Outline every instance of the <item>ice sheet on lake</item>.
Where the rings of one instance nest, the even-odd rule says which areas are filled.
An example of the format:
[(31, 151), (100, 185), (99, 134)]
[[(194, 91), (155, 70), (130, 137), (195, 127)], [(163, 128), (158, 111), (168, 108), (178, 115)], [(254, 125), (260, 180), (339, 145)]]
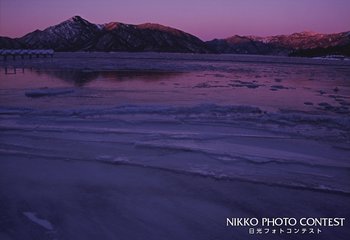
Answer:
[[(276, 184), (280, 186), (340, 192), (350, 192), (349, 188), (346, 184), (349, 167), (345, 157), (348, 149), (350, 118), (334, 115), (319, 115), (311, 113), (282, 111), (278, 112), (266, 112), (254, 106), (230, 106), (211, 104), (203, 104), (196, 106), (165, 106), (129, 105), (106, 108), (75, 109), (56, 111), (23, 109), (22, 115), (20, 110), (1, 109), (5, 117), (0, 127), (4, 132), (21, 131), (26, 140), (14, 138), (11, 146), (11, 134), (4, 149), (11, 147), (14, 152), (22, 150), (24, 155), (49, 159), (68, 159), (80, 161), (91, 161), (99, 163), (151, 168), (180, 172), (188, 174), (194, 173), (209, 177), (241, 180), (266, 184)], [(75, 145), (75, 151), (66, 151), (65, 146)], [(19, 124), (17, 118), (26, 120)], [(40, 142), (33, 144), (36, 137)], [(39, 143), (45, 139), (45, 146)]]
[[(121, 53), (114, 53), (115, 57), (91, 58), (87, 60), (68, 58), (53, 58), (54, 63), (41, 62), (39, 68), (26, 69), (20, 74), (1, 74), (0, 101), (0, 154), (1, 212), (9, 221), (1, 222), (2, 226), (16, 226), (23, 234), (10, 228), (7, 233), (15, 239), (25, 239), (26, 227), (31, 228), (30, 239), (47, 239), (48, 231), (55, 231), (63, 239), (123, 238), (128, 239), (165, 239), (171, 235), (171, 239), (185, 239), (192, 235), (194, 239), (229, 239), (232, 232), (219, 223), (228, 216), (292, 216), (301, 214), (309, 216), (340, 215), (348, 211), (350, 165), (349, 70), (347, 61), (318, 64), (323, 61), (270, 58), (251, 57), (248, 64), (240, 56), (182, 56), (174, 62), (175, 55), (165, 61), (159, 54), (133, 55), (133, 59), (121, 58)], [(324, 239), (338, 238), (328, 229), (319, 236)], [(49, 64), (61, 70), (45, 68), (42, 64)], [(171, 71), (171, 74), (154, 74), (155, 71)], [(245, 232), (234, 237), (243, 239), (247, 236)], [(23, 220), (37, 224), (37, 229), (31, 224), (23, 224)], [(25, 97), (25, 93), (34, 96), (47, 96), (37, 98)], [(96, 53), (75, 53), (79, 55), (90, 56)], [(195, 232), (204, 234), (197, 238)], [(112, 56), (108, 52), (100, 56)], [(139, 69), (134, 74), (130, 69)], [(221, 61), (210, 61), (211, 57)], [(23, 217), (18, 219), (18, 211)], [(216, 229), (218, 234), (210, 234)]]
[(47, 230), (51, 231), (55, 229), (54, 228), (53, 226), (48, 220), (40, 218), (36, 215), (38, 214), (34, 212), (23, 212), (23, 215), (27, 217), (28, 219), (44, 228)]

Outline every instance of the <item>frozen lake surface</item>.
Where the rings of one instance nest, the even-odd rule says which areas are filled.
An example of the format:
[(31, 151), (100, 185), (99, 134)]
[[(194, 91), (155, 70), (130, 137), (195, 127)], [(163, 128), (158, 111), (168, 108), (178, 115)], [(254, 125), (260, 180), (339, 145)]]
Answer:
[[(350, 64), (344, 61), (336, 62), (275, 57), (168, 54), (76, 54), (62, 53), (51, 59), (0, 62), (0, 156), (0, 239), (146, 239), (189, 239), (228, 239), (249, 237), (248, 228), (230, 228), (225, 226), (227, 217), (350, 217), (350, 162)], [(323, 228), (317, 239), (346, 239), (350, 229)], [(262, 239), (291, 239), (286, 235), (278, 236), (266, 235)]]

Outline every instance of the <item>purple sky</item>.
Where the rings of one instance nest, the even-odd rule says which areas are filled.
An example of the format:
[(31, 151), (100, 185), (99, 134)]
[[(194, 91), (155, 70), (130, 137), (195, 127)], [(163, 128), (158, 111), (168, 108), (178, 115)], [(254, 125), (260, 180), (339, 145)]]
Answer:
[(153, 22), (177, 28), (195, 35), (204, 40), (209, 40), (215, 38), (225, 38), (236, 34), (243, 35), (258, 35), (262, 36), (298, 32), (305, 30), (326, 33), (350, 31), (350, 20), (349, 16), (350, 0), (127, 0), (121, 1), (113, 0), (0, 0), (0, 36), (19, 37), (29, 32), (59, 23), (75, 15), (79, 15), (91, 22), (102, 23), (113, 21), (136, 24), (148, 22)]

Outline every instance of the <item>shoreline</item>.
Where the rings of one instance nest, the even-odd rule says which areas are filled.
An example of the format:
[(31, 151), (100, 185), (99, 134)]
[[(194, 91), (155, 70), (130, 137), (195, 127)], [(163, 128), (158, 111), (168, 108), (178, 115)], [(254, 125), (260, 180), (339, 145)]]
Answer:
[[(127, 52), (55, 52), (53, 58), (42, 58), (7, 60), (0, 59), (0, 66), (29, 67), (43, 68), (60, 69), (80, 69), (101, 70), (142, 69), (167, 71), (172, 70), (184, 70), (178, 65), (168, 66), (166, 62), (176, 62), (182, 64), (188, 62), (196, 62), (201, 63), (205, 62), (228, 63), (241, 63), (264, 64), (298, 65), (313, 66), (350, 66), (350, 60), (315, 59), (302, 57), (273, 56), (267, 55), (252, 55), (230, 54), (202, 54), (178, 53), (137, 52), (133, 53)], [(144, 60), (148, 62), (143, 64), (141, 68), (132, 66), (132, 61), (141, 61)], [(109, 62), (107, 66), (100, 66), (99, 61)], [(82, 58), (87, 61), (81, 62)], [(196, 70), (194, 68), (186, 70)], [(64, 65), (61, 61), (65, 61)]]

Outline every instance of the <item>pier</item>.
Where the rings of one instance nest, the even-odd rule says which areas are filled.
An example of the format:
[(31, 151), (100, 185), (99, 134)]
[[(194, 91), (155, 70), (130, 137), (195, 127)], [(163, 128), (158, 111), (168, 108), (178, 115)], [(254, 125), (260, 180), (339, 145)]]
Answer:
[(33, 50), (25, 49), (0, 49), (0, 56), (4, 59), (2, 60), (7, 60), (12, 57), (13, 60), (16, 60), (16, 58), (24, 59), (26, 58), (30, 59), (34, 57), (38, 58), (41, 57), (53, 57), (54, 51), (53, 49), (37, 49)]

